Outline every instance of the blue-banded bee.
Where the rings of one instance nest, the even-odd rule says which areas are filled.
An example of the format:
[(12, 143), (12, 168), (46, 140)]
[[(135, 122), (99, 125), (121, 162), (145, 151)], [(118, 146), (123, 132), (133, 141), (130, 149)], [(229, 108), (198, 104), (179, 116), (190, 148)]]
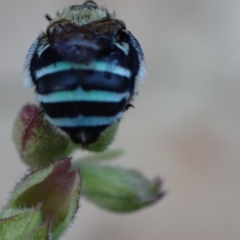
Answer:
[(96, 142), (103, 131), (113, 124), (121, 120), (124, 112), (131, 104), (133, 97), (136, 92), (136, 85), (138, 81), (142, 79), (145, 71), (144, 58), (142, 50), (138, 42), (131, 32), (127, 30), (124, 22), (116, 18), (115, 13), (111, 14), (105, 7), (100, 7), (93, 1), (87, 1), (81, 5), (77, 5), (71, 6), (61, 12), (57, 13), (55, 18), (45, 15), (49, 22), (46, 32), (41, 33), (29, 49), (25, 64), (25, 86), (34, 86), (36, 90), (38, 100), (48, 121), (55, 126), (59, 128), (69, 135), (73, 142), (83, 144), (90, 144)]

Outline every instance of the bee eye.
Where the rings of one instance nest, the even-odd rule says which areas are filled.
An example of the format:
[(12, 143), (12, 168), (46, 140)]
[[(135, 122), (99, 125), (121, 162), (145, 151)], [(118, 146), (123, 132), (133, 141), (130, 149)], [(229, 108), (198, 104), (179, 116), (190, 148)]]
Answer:
[(129, 36), (125, 31), (121, 30), (120, 29), (116, 36), (116, 40), (119, 42), (128, 42), (129, 40)]

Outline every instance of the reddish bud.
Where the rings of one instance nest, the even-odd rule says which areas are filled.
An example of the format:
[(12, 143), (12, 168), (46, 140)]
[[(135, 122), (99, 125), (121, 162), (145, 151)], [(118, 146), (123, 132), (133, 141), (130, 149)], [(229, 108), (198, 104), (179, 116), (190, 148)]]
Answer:
[(52, 235), (56, 237), (60, 236), (70, 223), (75, 215), (78, 208), (78, 204), (80, 193), (80, 189), (81, 181), (79, 171), (70, 171), (71, 163), (69, 158), (64, 160), (60, 160), (49, 166), (32, 172), (24, 178), (16, 188), (6, 208), (7, 209), (12, 209), (31, 208), (40, 204), (41, 204), (40, 210), (42, 218), (42, 223), (46, 222), (51, 217)]
[(71, 151), (71, 142), (67, 136), (62, 134), (46, 120), (44, 119), (44, 115), (39, 107), (35, 105), (31, 104), (26, 104), (22, 109), (18, 115), (15, 122), (13, 132), (13, 139), (17, 149), (23, 161), (32, 167), (45, 166), (54, 161), (58, 158), (62, 157), (66, 157)]

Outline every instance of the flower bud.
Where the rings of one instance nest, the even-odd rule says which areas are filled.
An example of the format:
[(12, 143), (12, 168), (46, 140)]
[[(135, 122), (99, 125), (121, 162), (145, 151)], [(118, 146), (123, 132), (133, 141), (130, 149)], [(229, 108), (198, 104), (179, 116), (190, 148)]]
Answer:
[(83, 183), (82, 187), (83, 195), (90, 200), (100, 206), (106, 209), (117, 212), (128, 212), (140, 209), (156, 202), (163, 197), (165, 193), (162, 189), (162, 181), (158, 178), (152, 181), (150, 181), (140, 173), (135, 170), (129, 170), (122, 168), (106, 166), (87, 164), (85, 163), (81, 165), (81, 174), (83, 179)]
[(71, 151), (71, 142), (68, 136), (62, 134), (46, 120), (44, 119), (44, 115), (38, 106), (31, 104), (26, 104), (22, 109), (18, 115), (14, 125), (13, 134), (13, 139), (16, 146), (18, 152), (23, 161), (30, 166), (33, 167), (45, 166), (52, 162), (58, 158), (62, 157), (66, 157)]
[[(71, 164), (69, 159), (57, 161), (49, 166), (32, 172), (28, 175), (18, 184), (11, 197), (3, 213), (6, 216), (9, 209), (31, 209), (40, 205), (39, 210), (41, 214), (41, 219), (40, 223), (33, 225), (36, 227), (33, 229), (42, 233), (40, 234), (44, 234), (50, 230), (46, 226), (51, 226), (51, 235), (55, 240), (62, 234), (71, 222), (77, 211), (80, 192), (81, 179), (80, 178), (79, 171), (70, 171)], [(29, 237), (30, 231), (25, 231), (25, 235)], [(19, 229), (14, 231), (20, 231)], [(13, 237), (8, 239), (14, 239)], [(30, 225), (32, 224), (30, 220)]]

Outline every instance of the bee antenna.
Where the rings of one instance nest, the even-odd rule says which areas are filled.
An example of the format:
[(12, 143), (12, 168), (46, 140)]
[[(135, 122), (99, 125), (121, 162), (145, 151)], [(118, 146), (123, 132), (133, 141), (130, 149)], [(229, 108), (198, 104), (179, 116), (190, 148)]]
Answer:
[(48, 14), (45, 14), (45, 18), (49, 21), (52, 21), (52, 17)]

